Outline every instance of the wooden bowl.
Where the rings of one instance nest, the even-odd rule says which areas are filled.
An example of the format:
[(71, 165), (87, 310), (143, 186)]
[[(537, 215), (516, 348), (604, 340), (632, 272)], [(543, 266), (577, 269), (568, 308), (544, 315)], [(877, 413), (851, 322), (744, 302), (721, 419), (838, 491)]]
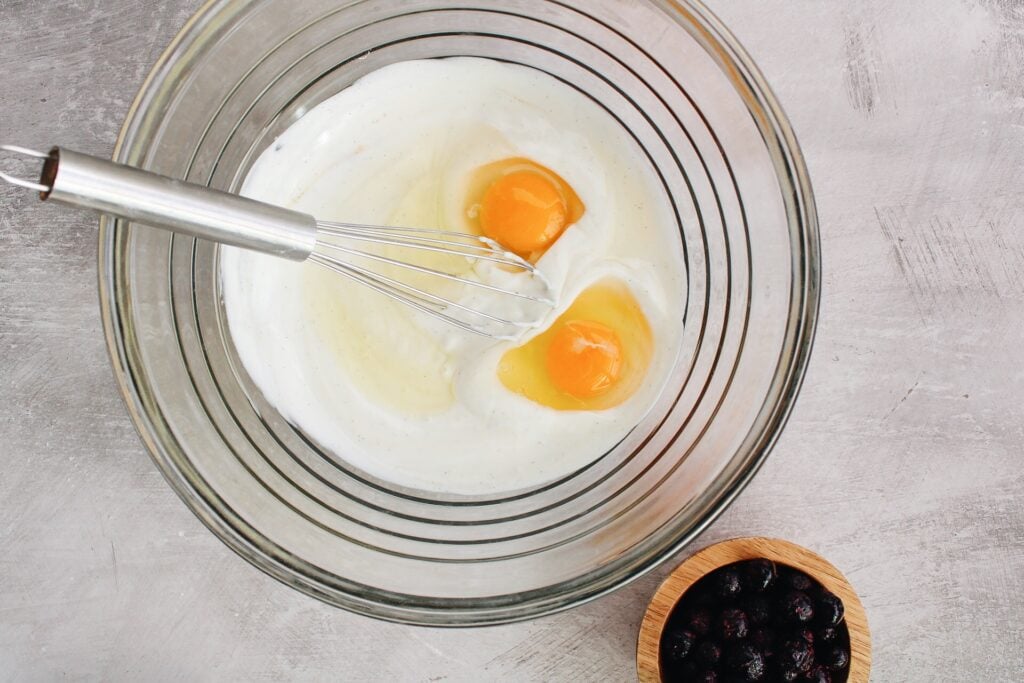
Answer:
[(764, 558), (804, 571), (843, 601), (851, 649), (848, 683), (868, 683), (871, 659), (870, 633), (864, 609), (855, 591), (840, 571), (822, 557), (802, 547), (784, 540), (753, 537), (727, 540), (708, 547), (691, 556), (665, 579), (650, 602), (640, 629), (637, 650), (637, 670), (640, 683), (658, 683), (662, 680), (660, 666), (660, 642), (663, 629), (672, 611), (683, 594), (697, 581), (713, 570), (732, 563), (749, 559)]

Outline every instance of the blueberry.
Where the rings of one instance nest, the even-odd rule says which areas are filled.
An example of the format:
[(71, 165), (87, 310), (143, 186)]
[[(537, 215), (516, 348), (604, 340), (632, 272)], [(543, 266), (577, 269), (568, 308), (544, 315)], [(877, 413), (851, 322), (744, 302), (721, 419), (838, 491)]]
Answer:
[(764, 624), (770, 621), (772, 615), (770, 606), (768, 600), (764, 597), (757, 595), (747, 600), (744, 605), (745, 610), (749, 620), (752, 625), (759, 625)]
[(786, 578), (786, 584), (792, 589), (805, 592), (811, 590), (815, 583), (807, 574), (791, 568)]
[(683, 622), (684, 627), (700, 637), (705, 637), (711, 631), (712, 618), (712, 614), (710, 610), (704, 607), (698, 607), (685, 614)]
[(814, 635), (812, 631), (808, 629), (801, 629), (794, 632), (793, 636), (803, 640), (812, 646), (814, 643)]
[(668, 680), (688, 683), (695, 680), (701, 669), (693, 660), (688, 660), (680, 667), (671, 673)]
[(809, 596), (805, 592), (793, 590), (785, 594), (779, 606), (781, 615), (783, 620), (798, 623), (807, 623), (813, 618), (814, 614), (813, 604)]
[(753, 630), (750, 634), (749, 639), (750, 643), (764, 653), (765, 656), (770, 658), (774, 655), (775, 647), (775, 638), (773, 632), (766, 628), (762, 627)]
[(827, 643), (835, 641), (839, 634), (839, 629), (835, 627), (826, 627), (822, 628), (819, 628), (817, 632), (817, 640), (821, 643)]
[(726, 600), (734, 598), (741, 592), (742, 588), (739, 573), (736, 569), (728, 567), (717, 572), (715, 578), (715, 587), (717, 595), (721, 598)]
[(698, 673), (692, 680), (698, 683), (717, 683), (719, 679), (716, 672), (710, 669), (706, 669)]
[(717, 622), (718, 632), (722, 639), (726, 641), (732, 641), (744, 639), (748, 635), (749, 627), (749, 621), (746, 614), (742, 610), (731, 608), (722, 611)]
[(691, 683), (705, 680), (702, 676), (704, 669), (692, 661), (688, 661), (681, 667), (673, 669), (663, 669), (662, 676), (662, 680), (668, 683)]
[(699, 661), (708, 667), (713, 667), (717, 665), (721, 659), (722, 655), (721, 648), (715, 643), (711, 641), (704, 641), (699, 645), (696, 656)]
[(809, 683), (831, 683), (832, 679), (831, 675), (825, 667), (819, 665), (814, 667), (804, 674), (803, 680)]
[(733, 649), (726, 660), (729, 670), (737, 674), (745, 681), (759, 681), (764, 678), (766, 670), (766, 663), (764, 655), (758, 650), (749, 644), (744, 644)]
[(788, 638), (777, 651), (776, 656), (781, 666), (786, 669), (795, 669), (802, 672), (806, 672), (812, 665), (814, 661), (814, 650), (812, 646), (801, 638)]
[(699, 581), (687, 591), (686, 596), (687, 601), (694, 607), (705, 607), (714, 604), (718, 600), (714, 590), (713, 575), (708, 575)]
[(842, 620), (844, 616), (844, 607), (842, 601), (835, 595), (826, 591), (817, 601), (815, 612), (816, 612), (816, 619), (819, 624), (826, 627), (838, 625)]
[(749, 590), (753, 592), (763, 592), (771, 588), (775, 582), (777, 577), (777, 571), (775, 563), (767, 559), (755, 559), (745, 563), (743, 567), (743, 578), (744, 586)]
[(840, 671), (846, 668), (849, 664), (850, 659), (849, 653), (845, 647), (835, 646), (826, 650), (820, 657), (819, 661), (829, 669), (833, 671)]
[(775, 678), (786, 683), (791, 683), (799, 680), (801, 676), (801, 672), (799, 670), (792, 668), (784, 668), (777, 671)]
[(666, 632), (661, 644), (662, 655), (667, 662), (672, 663), (680, 663), (688, 657), (694, 648), (697, 638), (693, 633), (687, 630), (674, 630)]

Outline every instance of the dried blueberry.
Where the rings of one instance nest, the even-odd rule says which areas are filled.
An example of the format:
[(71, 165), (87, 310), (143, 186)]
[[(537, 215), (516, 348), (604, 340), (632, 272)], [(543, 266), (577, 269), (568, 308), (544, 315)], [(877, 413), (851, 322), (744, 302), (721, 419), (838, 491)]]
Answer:
[(823, 626), (835, 626), (841, 622), (844, 616), (844, 607), (842, 601), (835, 595), (826, 591), (817, 601), (815, 610), (817, 622)]
[(801, 673), (799, 670), (792, 668), (784, 668), (778, 670), (775, 676), (776, 679), (785, 683), (791, 683), (797, 681), (801, 678)]
[(801, 591), (789, 591), (783, 598), (779, 606), (782, 620), (798, 623), (807, 623), (813, 618), (814, 614), (813, 604), (809, 596), (805, 593)]
[(745, 588), (753, 592), (763, 592), (771, 588), (775, 582), (777, 577), (777, 571), (775, 563), (767, 559), (755, 559), (745, 563), (743, 567), (743, 581)]
[(716, 591), (719, 597), (726, 600), (734, 598), (740, 593), (742, 589), (739, 572), (735, 569), (728, 567), (717, 572), (715, 578), (715, 585)]
[(832, 679), (831, 675), (825, 667), (819, 665), (812, 668), (805, 674), (803, 680), (809, 683), (831, 683)]
[(686, 594), (687, 601), (694, 607), (705, 607), (716, 603), (717, 597), (714, 592), (714, 587), (711, 579), (711, 575), (705, 577), (688, 590)]
[(698, 607), (687, 613), (684, 618), (684, 626), (692, 632), (700, 637), (705, 637), (710, 632), (712, 623), (712, 614), (710, 610), (704, 607)]
[(749, 621), (746, 614), (742, 610), (731, 608), (722, 611), (717, 622), (717, 630), (722, 639), (726, 641), (732, 641), (744, 639), (748, 635), (749, 629)]
[(701, 670), (698, 664), (692, 660), (688, 660), (683, 665), (672, 672), (675, 675), (670, 676), (670, 680), (688, 683), (696, 679), (696, 677)]
[(661, 645), (661, 649), (663, 656), (668, 663), (680, 663), (688, 657), (693, 649), (696, 642), (697, 638), (693, 633), (687, 630), (673, 630), (665, 633)]
[(759, 681), (764, 678), (766, 670), (766, 663), (764, 655), (758, 650), (749, 644), (744, 644), (733, 649), (726, 660), (729, 670), (740, 676), (743, 681)]
[(751, 644), (763, 652), (765, 656), (771, 658), (774, 654), (774, 650), (775, 638), (773, 632), (764, 627), (755, 629), (750, 633), (749, 640)]
[(793, 636), (803, 640), (809, 644), (814, 645), (814, 635), (812, 631), (808, 629), (801, 629), (794, 632)]
[(819, 662), (832, 671), (840, 671), (846, 668), (849, 664), (850, 659), (849, 654), (846, 648), (840, 646), (837, 646), (826, 649), (823, 654), (819, 654)]
[(807, 575), (797, 570), (791, 569), (786, 577), (786, 584), (794, 590), (807, 592), (814, 586), (814, 581)]
[(816, 637), (820, 643), (827, 643), (835, 641), (839, 634), (839, 629), (835, 627), (826, 627), (818, 629)]
[(696, 657), (701, 663), (709, 667), (713, 667), (718, 664), (722, 656), (722, 650), (717, 644), (711, 641), (704, 641), (698, 647)]
[(781, 666), (788, 669), (791, 668), (803, 672), (807, 671), (812, 665), (814, 661), (814, 651), (812, 646), (801, 638), (788, 638), (781, 646), (778, 650), (776, 655)]
[(757, 595), (750, 598), (744, 603), (744, 607), (751, 625), (760, 625), (769, 622), (772, 616), (770, 606), (768, 601), (765, 597)]

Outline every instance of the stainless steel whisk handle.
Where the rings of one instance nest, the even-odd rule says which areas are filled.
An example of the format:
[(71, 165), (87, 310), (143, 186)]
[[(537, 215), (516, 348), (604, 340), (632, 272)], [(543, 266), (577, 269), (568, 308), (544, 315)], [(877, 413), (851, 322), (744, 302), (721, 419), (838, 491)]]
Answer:
[(312, 216), (203, 186), (186, 182), (58, 147), (45, 154), (10, 146), (0, 146), (4, 150), (34, 156), (44, 161), (39, 183), (21, 181), (6, 174), (0, 174), (8, 182), (40, 191), (41, 199), (94, 210), (136, 222), (222, 243), (255, 250), (299, 261), (305, 260), (317, 244), (317, 224)]

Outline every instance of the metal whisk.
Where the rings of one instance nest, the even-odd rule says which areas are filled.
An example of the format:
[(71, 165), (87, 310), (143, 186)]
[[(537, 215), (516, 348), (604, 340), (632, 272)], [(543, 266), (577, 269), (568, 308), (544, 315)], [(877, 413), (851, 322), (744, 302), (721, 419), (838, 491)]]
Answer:
[[(57, 147), (46, 153), (0, 144), (0, 150), (43, 161), (38, 183), (0, 172), (0, 179), (17, 186), (38, 191), (41, 199), (91, 209), (139, 223), (298, 261), (308, 260), (441, 321), (476, 334), (497, 339), (516, 339), (527, 329), (537, 326), (554, 303), (550, 285), (536, 267), (488, 238), (456, 232), (319, 221), (309, 215)], [(423, 255), (433, 256), (425, 263)]]

